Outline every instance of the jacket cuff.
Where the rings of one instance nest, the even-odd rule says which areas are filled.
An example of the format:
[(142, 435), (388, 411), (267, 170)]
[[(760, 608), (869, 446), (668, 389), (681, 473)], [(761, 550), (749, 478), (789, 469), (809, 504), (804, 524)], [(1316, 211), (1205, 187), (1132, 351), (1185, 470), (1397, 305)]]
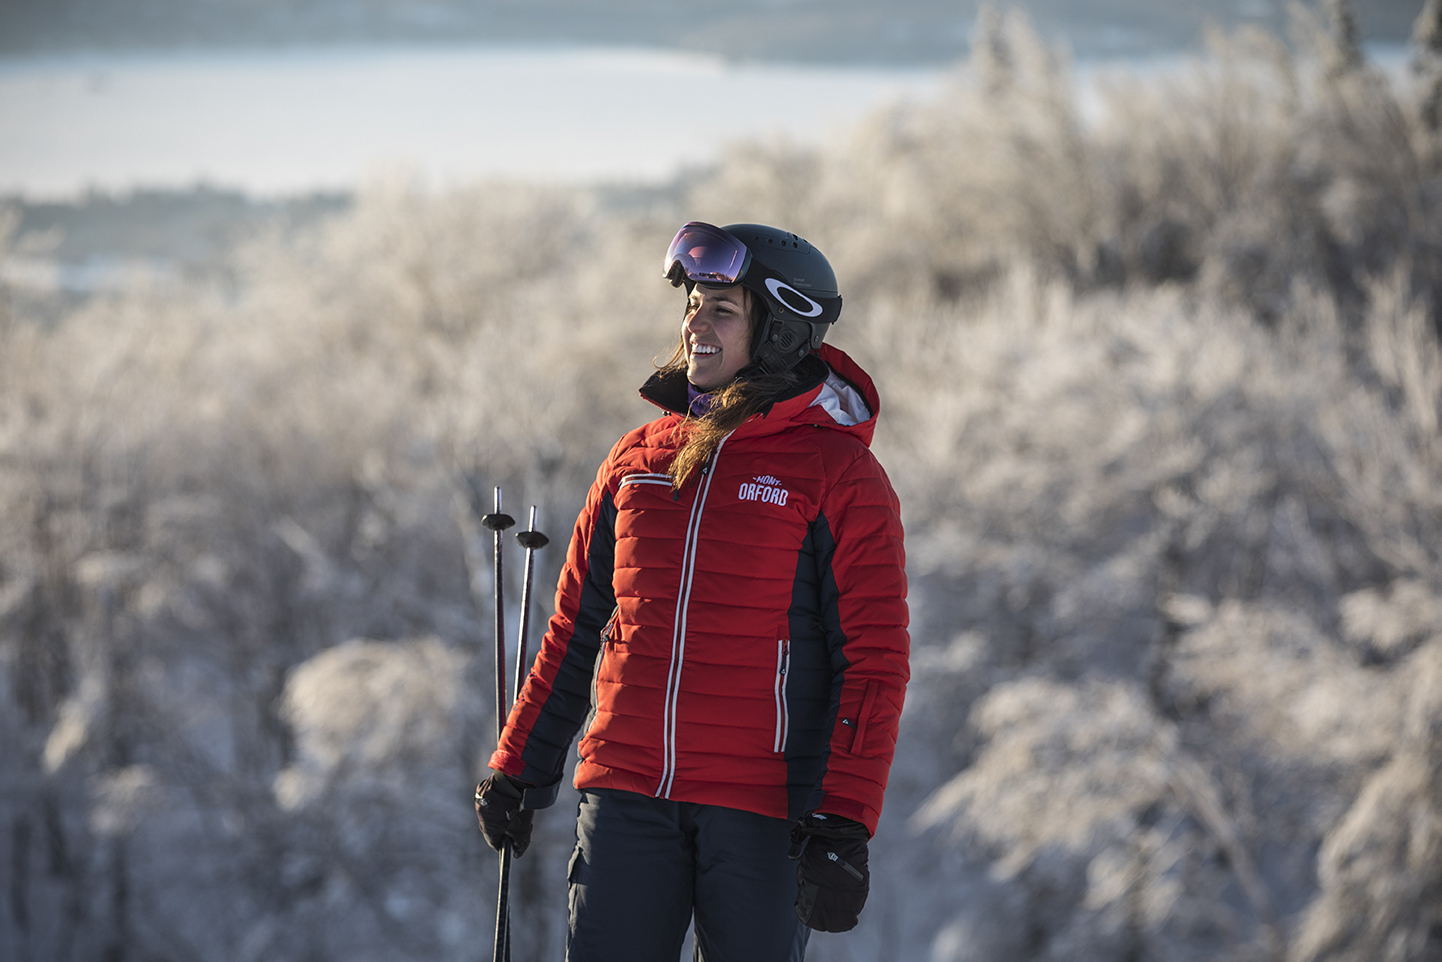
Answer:
[(874, 835), (879, 821), (879, 811), (863, 804), (829, 792), (824, 795), (821, 803), (813, 811), (844, 817), (865, 826), (868, 835)]
[(541, 809), (551, 806), (558, 796), (561, 779), (560, 776), (543, 785), (533, 785), (515, 772), (525, 771), (525, 763), (517, 756), (497, 750), (490, 758), (489, 767), (494, 771), (505, 776), (513, 786), (521, 789), (521, 808), (527, 810)]

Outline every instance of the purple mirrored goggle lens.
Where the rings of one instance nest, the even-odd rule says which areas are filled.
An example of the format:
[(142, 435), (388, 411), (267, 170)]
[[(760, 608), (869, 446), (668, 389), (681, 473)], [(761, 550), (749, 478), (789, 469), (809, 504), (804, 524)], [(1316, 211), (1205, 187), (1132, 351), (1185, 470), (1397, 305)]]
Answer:
[(745, 276), (750, 257), (748, 249), (737, 237), (715, 226), (700, 222), (688, 222), (678, 232), (669, 247), (663, 265), (663, 275), (679, 285), (680, 279), (675, 273), (678, 265), (686, 278), (697, 283), (724, 285), (733, 285)]

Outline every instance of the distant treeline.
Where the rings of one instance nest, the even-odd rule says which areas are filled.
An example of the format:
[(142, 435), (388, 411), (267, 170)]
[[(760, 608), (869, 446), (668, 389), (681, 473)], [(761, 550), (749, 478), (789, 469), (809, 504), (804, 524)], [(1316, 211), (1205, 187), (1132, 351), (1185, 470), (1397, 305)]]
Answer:
[(239, 191), (203, 186), (186, 189), (139, 189), (119, 195), (93, 192), (74, 200), (32, 200), (22, 196), (0, 197), (0, 207), (10, 208), (18, 217), (13, 228), (16, 238), (28, 237), (33, 254), (77, 265), (96, 258), (126, 259), (145, 258), (203, 266), (229, 255), (236, 246), (261, 231), (279, 225), (288, 230), (303, 230), (319, 218), (347, 209), (352, 197), (342, 192), (320, 193), (285, 199), (257, 199)]

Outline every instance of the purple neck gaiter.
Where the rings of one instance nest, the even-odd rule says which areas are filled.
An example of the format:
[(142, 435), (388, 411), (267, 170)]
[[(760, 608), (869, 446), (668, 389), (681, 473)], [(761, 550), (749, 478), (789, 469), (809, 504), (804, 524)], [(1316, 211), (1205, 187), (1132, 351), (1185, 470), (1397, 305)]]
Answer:
[(703, 417), (707, 414), (714, 398), (713, 394), (702, 391), (688, 381), (688, 409), (691, 415), (698, 418)]

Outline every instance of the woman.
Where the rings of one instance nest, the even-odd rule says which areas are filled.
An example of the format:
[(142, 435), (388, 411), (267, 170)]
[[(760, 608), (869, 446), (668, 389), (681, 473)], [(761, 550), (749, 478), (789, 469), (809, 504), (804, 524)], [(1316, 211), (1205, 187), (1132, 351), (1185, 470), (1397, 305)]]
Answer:
[(833, 272), (823, 255), (800, 237), (767, 226), (691, 223), (682, 226), (666, 255), (664, 273), (688, 294), (677, 353), (640, 390), (664, 414), (620, 439), (599, 470), (573, 534), (549, 629), (490, 763), (493, 773), (477, 790), (477, 810), (487, 842), (520, 855), (529, 841), (533, 811), (554, 801), (570, 742), (584, 723), (574, 784), (581, 791), (577, 845), (571, 860), (569, 960), (676, 961), (693, 912), (698, 952), (709, 962), (802, 959), (809, 929), (844, 931), (854, 926), (868, 889), (867, 842), (877, 826), (908, 675), (904, 561), (897, 499), (869, 447), (879, 403), (871, 380), (848, 356), (821, 341), (842, 308)]

